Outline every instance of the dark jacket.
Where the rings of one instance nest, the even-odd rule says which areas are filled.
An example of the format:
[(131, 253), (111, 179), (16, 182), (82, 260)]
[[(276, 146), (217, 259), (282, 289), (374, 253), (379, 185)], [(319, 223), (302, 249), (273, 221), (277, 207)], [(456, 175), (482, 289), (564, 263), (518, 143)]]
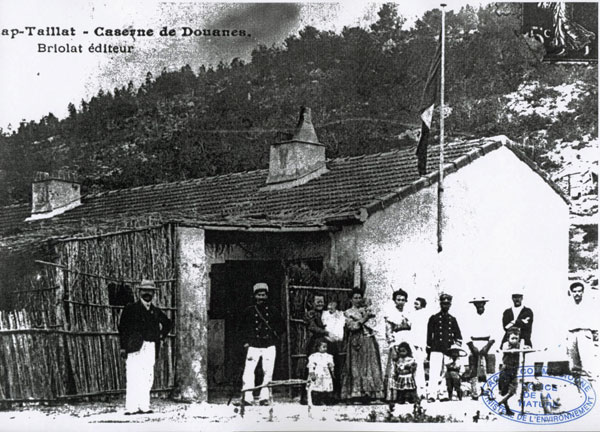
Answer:
[(173, 326), (172, 321), (157, 307), (151, 305), (148, 311), (139, 299), (137, 302), (128, 304), (123, 310), (120, 319), (119, 325), (120, 347), (128, 352), (136, 352), (131, 347), (131, 343), (132, 339), (141, 337), (144, 341), (155, 342), (156, 356), (158, 355), (161, 339), (167, 336)]
[(317, 344), (325, 339), (325, 337), (328, 333), (322, 321), (322, 312), (323, 311), (319, 312), (313, 309), (306, 312), (305, 321), (307, 327), (308, 333), (308, 339), (306, 347), (306, 354), (309, 355), (317, 351)]
[(461, 332), (455, 317), (446, 312), (440, 312), (430, 317), (427, 328), (427, 348), (431, 351), (446, 353), (449, 348), (456, 342), (462, 341), (462, 337)]
[(259, 306), (255, 304), (246, 308), (242, 313), (239, 323), (242, 336), (242, 343), (258, 348), (265, 348), (276, 344), (285, 332), (285, 325), (280, 313), (275, 307), (265, 304)]
[[(520, 339), (524, 340), (525, 344), (531, 347), (531, 338), (533, 318), (533, 313), (531, 309), (523, 306), (516, 320), (515, 325), (516, 327), (520, 328)], [(506, 327), (509, 323), (515, 319), (512, 308), (508, 308), (503, 312), (502, 322), (505, 333), (502, 342), (506, 342), (508, 339), (508, 335), (506, 332)], [(528, 322), (526, 323), (522, 320), (529, 318)]]

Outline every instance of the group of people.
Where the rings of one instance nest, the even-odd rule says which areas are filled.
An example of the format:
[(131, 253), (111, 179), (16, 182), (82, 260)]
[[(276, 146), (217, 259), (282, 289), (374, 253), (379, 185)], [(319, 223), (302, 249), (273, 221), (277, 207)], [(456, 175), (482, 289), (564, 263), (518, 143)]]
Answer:
[[(533, 351), (531, 338), (534, 318), (533, 310), (523, 304), (524, 293), (518, 289), (511, 294), (512, 306), (503, 311), (500, 328), (496, 319), (486, 312), (487, 298), (477, 297), (472, 299), (473, 309), (470, 317), (460, 317), (465, 327), (462, 331), (458, 321), (450, 312), (453, 296), (443, 293), (439, 297), (440, 311), (430, 316), (426, 312), (426, 299), (415, 298), (413, 311), (407, 307), (409, 297), (406, 291), (399, 289), (392, 293), (392, 304), (384, 313), (388, 351), (386, 367), (382, 368), (380, 351), (371, 324), (375, 314), (360, 290), (353, 290), (351, 297), (351, 307), (341, 315), (335, 302), (326, 305), (323, 296), (315, 296), (313, 309), (307, 313), (307, 326), (310, 336), (307, 346), (309, 383), (319, 396), (317, 400), (339, 400), (362, 403), (371, 400), (385, 400), (392, 403), (415, 402), (422, 399), (445, 401), (455, 397), (462, 400), (464, 380), (472, 399), (477, 399), (483, 394), (489, 394), (485, 384), (496, 371), (496, 354), (502, 355), (498, 389), (507, 414), (512, 414), (507, 402), (516, 392), (519, 360), (524, 353)], [(573, 373), (582, 374), (593, 380), (594, 346), (597, 332), (593, 325), (582, 325), (582, 314), (589, 321), (593, 321), (593, 313), (581, 306), (585, 287), (581, 281), (570, 284), (569, 294), (573, 299), (572, 308), (573, 324), (568, 325), (567, 347)], [(343, 325), (345, 329), (343, 338), (337, 329), (334, 338), (329, 322), (335, 322), (336, 329)], [(468, 362), (464, 362), (460, 357), (468, 357)]]
[[(440, 311), (430, 316), (425, 311), (427, 303), (423, 297), (414, 300), (414, 310), (407, 309), (408, 293), (400, 288), (392, 293), (393, 306), (384, 311), (386, 327), (385, 337), (389, 348), (386, 367), (382, 369), (380, 351), (370, 321), (376, 316), (360, 290), (354, 289), (351, 296), (351, 307), (341, 315), (334, 302), (325, 308), (325, 298), (315, 295), (313, 309), (307, 313), (307, 327), (310, 335), (307, 347), (309, 381), (319, 400), (326, 394), (325, 400), (340, 399), (349, 402), (363, 403), (369, 400), (383, 400), (400, 403), (411, 402), (426, 398), (430, 401), (452, 399), (454, 392), (458, 398), (462, 398), (461, 380), (466, 372), (460, 357), (468, 355), (463, 347), (463, 339), (469, 351), (469, 376), (471, 387), (471, 396), (475, 399), (481, 395), (482, 385), (495, 370), (495, 357), (491, 350), (495, 343), (492, 319), (485, 314), (486, 298), (482, 297), (473, 299), (474, 311), (467, 333), (464, 337), (457, 320), (450, 312), (453, 296), (444, 293), (439, 296)], [(502, 320), (505, 332), (502, 343), (508, 342), (508, 332), (518, 331), (520, 341), (529, 346), (533, 321), (533, 311), (522, 305), (523, 293), (514, 293), (513, 306), (504, 312)], [(337, 329), (334, 336), (330, 322), (335, 324), (336, 328), (345, 327), (343, 338)], [(429, 364), (427, 381), (426, 359)]]
[[(443, 401), (452, 399), (454, 394), (462, 400), (462, 380), (470, 381), (470, 396), (476, 400), (485, 390), (485, 383), (496, 370), (495, 350), (503, 355), (498, 385), (502, 403), (510, 414), (508, 399), (516, 393), (520, 353), (532, 347), (531, 338), (534, 315), (531, 309), (523, 305), (523, 292), (512, 293), (512, 306), (504, 311), (502, 318), (502, 340), (496, 345), (494, 319), (485, 313), (488, 299), (479, 296), (470, 301), (474, 306), (466, 331), (462, 331), (456, 318), (450, 313), (453, 297), (443, 292), (439, 297), (440, 311), (430, 316), (426, 312), (427, 300), (417, 297), (412, 311), (407, 308), (409, 294), (401, 289), (394, 291), (392, 297), (393, 304), (384, 313), (388, 351), (386, 367), (382, 368), (380, 351), (372, 325), (376, 313), (360, 289), (352, 289), (350, 308), (342, 312), (335, 301), (326, 302), (323, 295), (314, 296), (312, 308), (306, 313), (306, 327), (308, 332), (306, 377), (309, 390), (315, 404), (326, 404), (341, 400), (348, 403), (363, 403), (373, 400), (385, 400), (391, 403), (415, 402), (422, 399)], [(139, 287), (139, 300), (124, 307), (119, 326), (122, 358), (126, 359), (127, 392), (126, 397), (126, 414), (149, 413), (149, 395), (152, 384), (154, 361), (158, 354), (160, 342), (171, 330), (173, 323), (153, 302), (156, 287), (153, 281), (143, 280)], [(253, 285), (254, 303), (241, 313), (239, 323), (243, 332), (241, 342), (246, 350), (243, 377), (243, 404), (254, 405), (253, 392), (244, 390), (254, 388), (254, 373), (260, 359), (264, 375), (263, 384), (272, 382), (277, 347), (285, 331), (285, 322), (279, 311), (268, 302), (269, 287), (265, 282)], [(594, 344), (599, 334), (593, 324), (593, 313), (583, 300), (585, 286), (581, 281), (570, 284), (569, 295), (574, 299), (567, 317), (568, 327), (567, 345), (572, 371), (592, 378), (591, 370), (595, 363)], [(259, 405), (270, 405), (270, 388), (264, 385), (260, 390)], [(468, 372), (460, 358), (468, 355)]]

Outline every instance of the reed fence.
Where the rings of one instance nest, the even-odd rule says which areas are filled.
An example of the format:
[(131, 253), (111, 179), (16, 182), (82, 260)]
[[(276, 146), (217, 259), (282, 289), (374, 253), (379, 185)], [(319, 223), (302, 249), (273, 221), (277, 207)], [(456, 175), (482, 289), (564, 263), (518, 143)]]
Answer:
[(348, 308), (350, 303), (349, 298), (350, 288), (328, 287), (295, 285), (289, 284), (287, 288), (289, 305), (288, 316), (289, 328), (288, 338), (289, 342), (290, 372), (291, 378), (303, 378), (307, 362), (306, 347), (308, 342), (309, 336), (306, 324), (306, 314), (312, 307), (315, 295), (320, 295), (324, 297), (326, 304), (332, 301), (337, 302), (338, 310), (344, 310)]
[(19, 311), (0, 311), (0, 400), (10, 400), (53, 399), (58, 396), (64, 396), (69, 393), (68, 382), (69, 372), (63, 333), (52, 326), (48, 321), (40, 322), (39, 317), (32, 321), (27, 310)]
[[(124, 304), (116, 304), (109, 294), (109, 283), (116, 282), (135, 292), (135, 284), (143, 278), (156, 279), (160, 288), (157, 303), (172, 320), (176, 319), (175, 231), (171, 224), (146, 230), (121, 231), (116, 235), (100, 235), (60, 242), (55, 247), (56, 256), (52, 262), (37, 260), (35, 270), (14, 280), (15, 287), (10, 291), (12, 310), (0, 312), (0, 400), (9, 401), (38, 400), (55, 400), (71, 396), (84, 396), (121, 393), (125, 387), (125, 361), (119, 357), (118, 321)], [(155, 368), (154, 390), (163, 391), (175, 388), (175, 334), (170, 334), (163, 343)]]

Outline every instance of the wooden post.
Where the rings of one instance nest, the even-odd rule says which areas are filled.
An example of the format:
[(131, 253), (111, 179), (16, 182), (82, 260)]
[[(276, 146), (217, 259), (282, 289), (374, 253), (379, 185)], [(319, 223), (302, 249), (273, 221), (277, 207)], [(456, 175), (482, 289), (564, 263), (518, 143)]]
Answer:
[(521, 366), (522, 370), (521, 379), (521, 392), (520, 396), (521, 408), (521, 413), (523, 416), (524, 412), (524, 398), (525, 368), (525, 360), (526, 352), (522, 352), (522, 361)]
[(305, 387), (306, 388), (307, 396), (307, 402), (308, 414), (309, 418), (312, 418), (312, 404), (313, 406), (312, 397), (312, 389), (310, 385), (310, 381), (308, 381)]
[(438, 220), (437, 229), (438, 253), (442, 252), (443, 248), (442, 243), (443, 202), (443, 194), (444, 188), (443, 184), (444, 176), (444, 104), (445, 78), (445, 8), (446, 4), (441, 4), (442, 11), (441, 40), (441, 72), (440, 103), (440, 146), (439, 169), (438, 196)]
[[(284, 284), (286, 307), (286, 335), (287, 347), (288, 379), (292, 379), (292, 364), (291, 341), (291, 337), (290, 332), (291, 328), (290, 323), (291, 317), (290, 301), (289, 288), (289, 283), (288, 278), (286, 273), (284, 280)], [(292, 393), (291, 386), (288, 390), (288, 395), (291, 399)]]
[(354, 270), (353, 285), (354, 288), (359, 288), (361, 287), (362, 273), (362, 268), (360, 262), (357, 261), (354, 266)]

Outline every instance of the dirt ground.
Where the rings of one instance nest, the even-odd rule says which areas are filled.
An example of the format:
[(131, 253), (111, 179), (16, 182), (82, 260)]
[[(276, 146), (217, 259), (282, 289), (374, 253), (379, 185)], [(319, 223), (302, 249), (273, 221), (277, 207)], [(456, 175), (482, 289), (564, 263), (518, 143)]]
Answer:
[[(152, 400), (153, 414), (125, 416), (123, 399), (108, 402), (72, 404), (50, 407), (25, 407), (9, 411), (0, 411), (0, 430), (54, 431), (73, 430), (77, 431), (98, 430), (161, 430), (265, 430), (345, 430), (357, 428), (362, 430), (380, 426), (399, 427), (388, 420), (403, 418), (413, 413), (413, 405), (396, 405), (391, 417), (388, 405), (357, 405), (313, 406), (309, 415), (308, 407), (294, 402), (275, 402), (272, 407), (258, 406), (247, 407), (244, 417), (240, 416), (238, 408), (228, 404), (196, 403), (188, 404), (162, 400)], [(428, 420), (454, 425), (457, 430), (465, 427), (467, 423), (474, 425), (474, 418), (479, 410), (478, 423), (499, 424), (509, 427), (513, 423), (490, 412), (482, 402), (469, 400), (431, 403), (422, 403)]]

